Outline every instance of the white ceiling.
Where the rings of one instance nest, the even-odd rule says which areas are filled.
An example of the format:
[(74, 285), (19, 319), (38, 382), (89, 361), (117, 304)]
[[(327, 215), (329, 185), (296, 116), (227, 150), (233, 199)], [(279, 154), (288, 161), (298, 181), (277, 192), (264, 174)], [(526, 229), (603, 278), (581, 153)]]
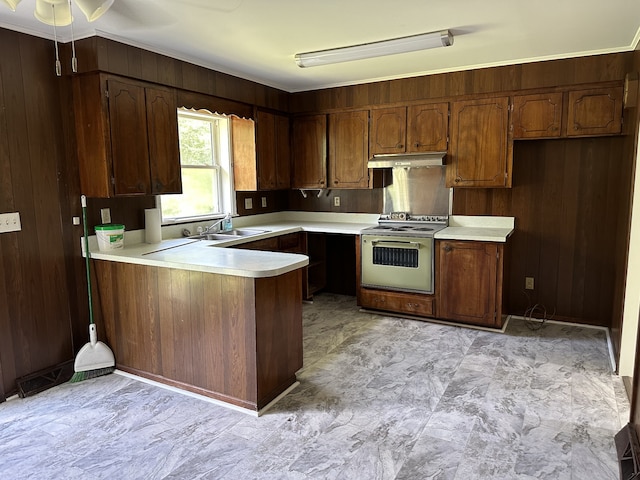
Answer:
[[(640, 0), (294, 0), (116, 0), (110, 10), (94, 23), (88, 23), (82, 13), (75, 9), (74, 36), (78, 38), (97, 35), (140, 47), (291, 92), (420, 75), (575, 56), (628, 51), (637, 48), (640, 32)], [(294, 54), (448, 29), (454, 34), (454, 46), (365, 60), (303, 69), (295, 65)], [(0, 2), (0, 26), (52, 39), (54, 28), (40, 23), (32, 16), (36, 0), (22, 0), (14, 13)], [(58, 38), (65, 42), (71, 39), (71, 27), (58, 27)]]

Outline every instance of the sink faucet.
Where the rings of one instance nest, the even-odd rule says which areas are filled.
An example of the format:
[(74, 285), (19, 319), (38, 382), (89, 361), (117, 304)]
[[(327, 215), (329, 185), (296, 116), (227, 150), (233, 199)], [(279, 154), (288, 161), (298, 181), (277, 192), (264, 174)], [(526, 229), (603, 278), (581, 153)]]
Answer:
[(215, 227), (216, 230), (214, 231), (219, 232), (220, 230), (220, 225), (227, 220), (231, 218), (231, 214), (227, 213), (224, 217), (220, 219), (215, 221), (215, 222), (204, 229), (203, 233), (207, 233), (211, 232)]

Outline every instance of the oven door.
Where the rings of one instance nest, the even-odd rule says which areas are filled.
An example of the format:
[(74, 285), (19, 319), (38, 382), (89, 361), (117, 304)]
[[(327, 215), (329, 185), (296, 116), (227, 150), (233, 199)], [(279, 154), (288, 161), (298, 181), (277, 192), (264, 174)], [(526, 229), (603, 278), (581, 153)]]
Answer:
[(434, 237), (410, 237), (379, 235), (361, 235), (361, 286), (402, 291), (409, 291), (432, 294), (433, 290), (434, 266)]

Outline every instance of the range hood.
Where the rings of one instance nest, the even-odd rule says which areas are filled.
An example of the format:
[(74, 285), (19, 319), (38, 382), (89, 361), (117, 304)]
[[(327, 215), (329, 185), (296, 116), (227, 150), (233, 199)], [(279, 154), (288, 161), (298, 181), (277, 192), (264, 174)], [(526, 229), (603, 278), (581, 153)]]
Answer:
[(382, 154), (374, 155), (368, 162), (368, 168), (418, 168), (442, 166), (445, 165), (444, 160), (446, 152), (432, 152), (408, 154)]

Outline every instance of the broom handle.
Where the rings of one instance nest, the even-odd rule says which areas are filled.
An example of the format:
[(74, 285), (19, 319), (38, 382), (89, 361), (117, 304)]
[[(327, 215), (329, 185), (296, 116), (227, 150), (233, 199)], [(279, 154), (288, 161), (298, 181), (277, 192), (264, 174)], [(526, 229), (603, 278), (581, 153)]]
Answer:
[(90, 325), (94, 324), (94, 319), (92, 301), (92, 293), (90, 273), (90, 257), (88, 237), (87, 219), (86, 212), (87, 205), (86, 200), (86, 196), (82, 194), (81, 199), (83, 222), (84, 236), (85, 258), (85, 264), (86, 276), (88, 292), (88, 297), (89, 315)]

